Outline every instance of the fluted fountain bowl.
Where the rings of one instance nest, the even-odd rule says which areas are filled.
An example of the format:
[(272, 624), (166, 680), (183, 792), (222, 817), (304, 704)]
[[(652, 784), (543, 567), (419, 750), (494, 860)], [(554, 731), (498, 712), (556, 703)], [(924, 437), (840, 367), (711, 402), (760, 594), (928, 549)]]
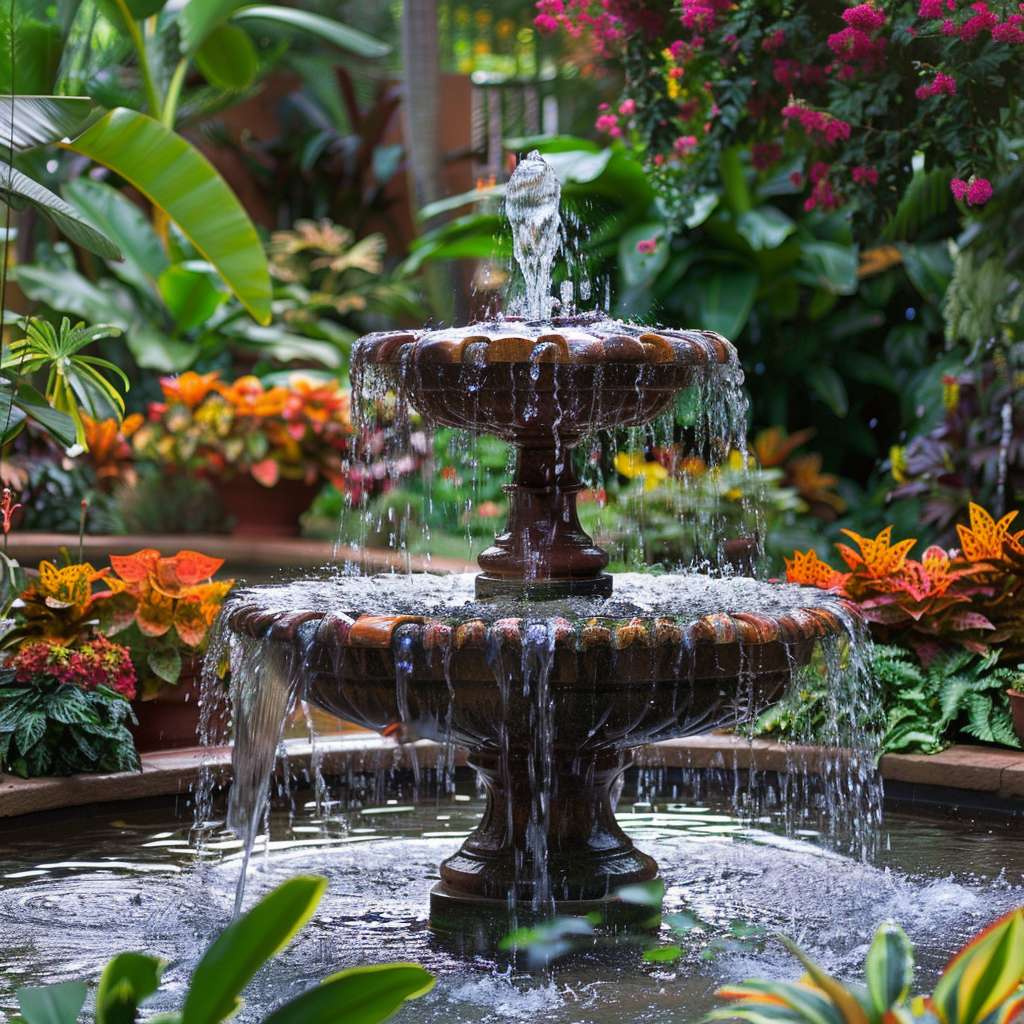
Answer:
[(749, 720), (777, 699), (796, 667), (808, 663), (819, 640), (841, 633), (845, 607), (813, 589), (764, 584), (745, 578), (715, 580), (693, 575), (618, 574), (614, 598), (503, 604), (474, 601), (473, 576), (341, 577), (241, 592), (227, 609), (231, 631), (287, 650), (305, 700), (343, 718), (377, 730), (401, 721), (412, 735), (466, 746), (488, 789), (488, 809), (480, 826), (440, 869), (441, 881), (432, 894), (432, 927), (463, 932), (470, 917), (479, 925), (481, 909), (555, 910), (565, 914), (605, 907), (618, 887), (655, 878), (656, 862), (636, 849), (615, 821), (610, 796), (616, 777), (631, 763), (629, 750), (641, 743), (707, 731)]
[(735, 349), (724, 337), (709, 331), (656, 330), (598, 316), (581, 316), (544, 322), (503, 319), (464, 328), (420, 332), (386, 332), (360, 338), (353, 350), (353, 374), (380, 373), (399, 389), (404, 398), (433, 424), (490, 433), (520, 447), (535, 449), (575, 445), (587, 433), (646, 424), (665, 411), (680, 390), (711, 377), (720, 366), (738, 367)]

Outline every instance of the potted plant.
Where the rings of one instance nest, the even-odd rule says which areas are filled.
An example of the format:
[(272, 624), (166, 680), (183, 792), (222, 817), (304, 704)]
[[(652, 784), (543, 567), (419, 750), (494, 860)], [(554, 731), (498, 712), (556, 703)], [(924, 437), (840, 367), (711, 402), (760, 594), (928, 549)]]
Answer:
[(216, 372), (202, 375), (189, 371), (176, 378), (160, 378), (165, 401), (150, 404), (148, 420), (134, 432), (132, 439), (137, 456), (212, 480), (227, 513), (235, 518), (235, 533), (267, 535), (298, 533), (298, 515), (306, 510), (324, 478), (343, 486), (345, 461), (352, 431), (349, 414), (349, 394), (335, 379), (325, 380), (310, 373), (288, 373), (281, 383), (266, 384), (251, 374), (225, 384)]
[[(4, 637), (4, 646), (14, 652), (10, 659), (13, 666), (25, 647), (42, 641), (63, 651), (77, 652), (97, 640), (116, 636), (132, 670), (131, 698), (136, 721), (133, 729), (138, 747), (142, 750), (195, 745), (199, 721), (199, 664), (209, 628), (234, 580), (214, 581), (211, 576), (221, 568), (223, 560), (186, 550), (165, 558), (156, 549), (145, 549), (128, 556), (111, 556), (111, 566), (97, 571), (90, 563), (69, 563), (61, 567), (43, 560), (37, 576), (23, 592), (14, 609), (15, 625)], [(101, 581), (110, 589), (96, 590)]]
[(110, 572), (81, 563), (60, 568), (46, 561), (40, 564), (38, 577), (26, 588), (12, 610), (14, 623), (2, 639), (8, 652), (0, 669), (0, 764), (6, 770), (25, 777), (49, 774), (66, 775), (84, 771), (125, 771), (139, 768), (138, 753), (126, 724), (133, 714), (129, 702), (135, 695), (136, 674), (127, 648), (112, 642), (95, 626), (93, 584)]
[(111, 589), (96, 596), (94, 607), (101, 628), (127, 645), (138, 674), (138, 698), (134, 705), (137, 724), (133, 732), (141, 750), (193, 746), (199, 741), (201, 659), (209, 629), (234, 580), (212, 580), (224, 560), (185, 549), (165, 558), (156, 549), (144, 549), (127, 556), (110, 555), (113, 575), (105, 578)]

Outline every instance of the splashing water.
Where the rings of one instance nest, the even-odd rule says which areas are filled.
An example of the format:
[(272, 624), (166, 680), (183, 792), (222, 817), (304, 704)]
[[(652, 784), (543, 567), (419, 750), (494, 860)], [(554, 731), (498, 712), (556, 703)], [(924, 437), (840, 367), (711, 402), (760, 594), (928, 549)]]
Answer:
[(552, 303), (551, 288), (552, 268), (559, 245), (561, 220), (559, 211), (561, 192), (559, 181), (550, 165), (534, 149), (517, 167), (506, 187), (506, 210), (513, 232), (513, 254), (525, 277), (525, 298), (510, 311), (531, 320), (547, 320), (551, 315)]

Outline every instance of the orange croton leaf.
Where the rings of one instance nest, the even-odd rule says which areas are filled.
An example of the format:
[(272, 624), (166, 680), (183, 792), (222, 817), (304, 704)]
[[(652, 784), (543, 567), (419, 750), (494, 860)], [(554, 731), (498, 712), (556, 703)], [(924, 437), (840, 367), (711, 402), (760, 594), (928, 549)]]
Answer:
[(166, 400), (170, 403), (180, 403), (192, 410), (198, 407), (217, 384), (219, 375), (216, 371), (201, 375), (190, 370), (177, 377), (170, 377), (160, 378), (160, 383)]
[(39, 564), (39, 576), (37, 587), (47, 606), (56, 609), (72, 607), (84, 608), (92, 598), (92, 583), (106, 576), (109, 570), (96, 570), (88, 563), (75, 564), (58, 569), (53, 563), (44, 561)]
[(795, 551), (793, 559), (786, 559), (786, 582), (811, 585), (824, 589), (841, 590), (849, 575), (840, 573), (830, 565), (819, 558), (813, 549), (805, 553)]
[(136, 614), (136, 622), (140, 630), (144, 635), (153, 636), (161, 636), (168, 632), (173, 624), (174, 612), (174, 600), (167, 596), (151, 590), (147, 600), (139, 604)]
[(265, 487), (271, 487), (276, 485), (280, 478), (280, 464), (274, 459), (268, 458), (252, 464), (250, 471), (254, 479)]
[(225, 597), (235, 580), (226, 580), (197, 585), (189, 588), (176, 603), (174, 614), (174, 626), (183, 642), (194, 647), (201, 643), (214, 620)]
[(1009, 538), (1016, 542), (1023, 532), (1013, 535), (1009, 535), (1009, 526), (1017, 515), (1016, 510), (1007, 513), (997, 523), (985, 509), (973, 502), (969, 505), (970, 528), (958, 523), (957, 528), (964, 556), (971, 561), (984, 561), (998, 559), (1003, 553), (1003, 543)]
[(846, 545), (836, 544), (837, 549), (850, 567), (856, 571), (863, 566), (871, 576), (877, 578), (891, 575), (901, 569), (908, 553), (915, 543), (917, 539), (907, 539), (890, 546), (892, 529), (891, 525), (881, 531), (873, 541), (846, 529), (841, 531), (857, 543), (860, 549), (860, 556)]
[(155, 549), (143, 549), (131, 555), (125, 556), (110, 555), (110, 560), (114, 570), (122, 580), (132, 583), (141, 582), (147, 578), (153, 570), (160, 559), (160, 552)]
[(150, 576), (150, 583), (156, 591), (172, 598), (181, 597), (184, 590), (209, 577), (220, 568), (224, 560), (211, 557), (189, 550), (183, 550), (172, 556), (158, 559)]
[(808, 428), (789, 434), (782, 426), (773, 426), (759, 432), (753, 440), (752, 447), (759, 464), (764, 468), (772, 468), (782, 466), (794, 451), (815, 435), (815, 428)]

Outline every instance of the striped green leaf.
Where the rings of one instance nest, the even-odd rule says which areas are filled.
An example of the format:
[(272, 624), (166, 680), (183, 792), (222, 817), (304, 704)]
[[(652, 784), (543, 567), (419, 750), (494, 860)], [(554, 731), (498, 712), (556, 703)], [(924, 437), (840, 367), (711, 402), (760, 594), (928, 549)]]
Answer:
[(908, 994), (913, 976), (913, 949), (904, 932), (896, 925), (890, 922), (882, 925), (877, 931), (865, 962), (866, 981), (873, 1005), (879, 1014), (883, 1014), (895, 1004), (903, 1002)]
[(981, 933), (950, 962), (935, 988), (932, 998), (936, 1011), (945, 1024), (977, 1024), (1014, 994), (1024, 979), (1024, 908), (1018, 908), (997, 921)]

